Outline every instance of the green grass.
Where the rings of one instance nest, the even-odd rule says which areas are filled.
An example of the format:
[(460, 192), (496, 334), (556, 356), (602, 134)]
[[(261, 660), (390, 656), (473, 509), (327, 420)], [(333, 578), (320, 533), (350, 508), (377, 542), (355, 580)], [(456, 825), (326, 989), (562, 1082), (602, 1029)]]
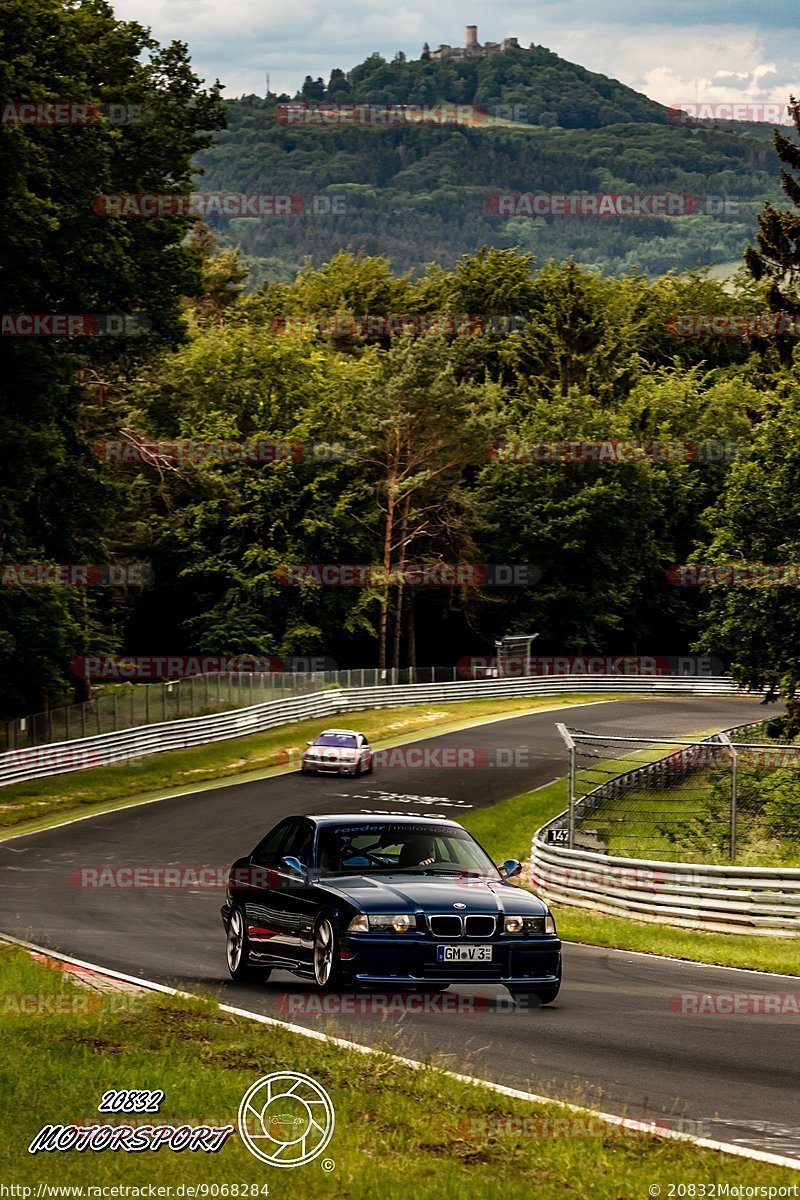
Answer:
[[(393, 745), (421, 732), (439, 733), (489, 717), (519, 714), (545, 708), (597, 702), (599, 697), (576, 693), (566, 695), (531, 698), (494, 699), (392, 707), (291, 723), (267, 732), (185, 750), (171, 751), (79, 772), (12, 785), (0, 789), (0, 829), (14, 828), (15, 832), (40, 827), (76, 813), (98, 811), (173, 790), (188, 791), (204, 783), (250, 774), (255, 777), (278, 773), (290, 759), (297, 764), (306, 743), (328, 725), (357, 728), (380, 745)], [(604, 701), (624, 698), (615, 694), (600, 697)]]
[(659, 954), (682, 959), (789, 975), (800, 975), (800, 958), (797, 939), (704, 932), (604, 915), (569, 906), (553, 906), (560, 936), (566, 940), (600, 946)]
[[(730, 768), (724, 772), (714, 772), (705, 769), (693, 772), (688, 786), (685, 782), (658, 792), (632, 791), (591, 817), (589, 821), (607, 845), (610, 854), (627, 857), (723, 865), (730, 864), (729, 807)], [(752, 812), (741, 802), (742, 786), (748, 777), (741, 767), (739, 773), (740, 799), (737, 815), (736, 866), (800, 868), (800, 843), (795, 839), (777, 837), (769, 833), (761, 811)], [(637, 827), (647, 829), (646, 833), (635, 833)]]
[[(510, 1197), (562, 1200), (566, 1195), (605, 1200), (648, 1196), (648, 1186), (657, 1181), (667, 1196), (670, 1182), (785, 1186), (797, 1180), (796, 1172), (610, 1126), (584, 1125), (560, 1106), (514, 1100), (446, 1076), (433, 1065), (414, 1071), (381, 1054), (361, 1054), (220, 1012), (211, 998), (147, 997), (130, 1010), (50, 1016), (9, 1014), (8, 1003), (18, 996), (79, 995), (62, 972), (44, 967), (16, 948), (0, 950), (0, 1017), (3, 1041), (0, 1096), (0, 1149), (9, 1181), (19, 1185), (128, 1185), (267, 1184), (270, 1197), (322, 1196), (335, 1200), (408, 1200), (506, 1200)], [(102, 1094), (110, 1088), (162, 1089), (166, 1094), (156, 1123), (235, 1124), (238, 1104), (246, 1089), (263, 1075), (282, 1069), (304, 1072), (326, 1087), (336, 1110), (336, 1129), (324, 1156), (334, 1160), (334, 1170), (324, 1173), (320, 1159), (288, 1171), (259, 1163), (234, 1135), (216, 1155), (147, 1151), (133, 1155), (109, 1152), (27, 1153), (27, 1147), (44, 1124), (124, 1123), (95, 1111)], [(491, 1134), (484, 1122), (528, 1119), (525, 1132)], [(545, 1013), (525, 1012), (523, 1020), (537, 1026)]]
[[(705, 932), (611, 916), (572, 906), (553, 904), (559, 934), (564, 940), (614, 948), (654, 953), (688, 960), (800, 976), (800, 958), (797, 939)], [(532, 836), (536, 829), (565, 809), (567, 802), (567, 781), (563, 779), (530, 793), (526, 793), (464, 816), (462, 822), (482, 844), (497, 863), (511, 856), (524, 862), (530, 858)]]
[(534, 791), (522, 794), (488, 807), (460, 815), (459, 822), (472, 833), (497, 863), (511, 857), (523, 862), (530, 858), (533, 833), (542, 825), (564, 810), (568, 803), (567, 779), (560, 779)]

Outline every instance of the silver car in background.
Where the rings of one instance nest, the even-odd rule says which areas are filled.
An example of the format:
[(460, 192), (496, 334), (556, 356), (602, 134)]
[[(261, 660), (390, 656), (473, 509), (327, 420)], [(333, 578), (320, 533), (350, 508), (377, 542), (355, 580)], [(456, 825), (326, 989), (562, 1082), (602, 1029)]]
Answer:
[(308, 748), (303, 755), (301, 766), (301, 774), (318, 773), (359, 776), (365, 773), (372, 773), (373, 766), (371, 750), (366, 736), (356, 731), (341, 729), (330, 729), (323, 732), (313, 741), (307, 743)]

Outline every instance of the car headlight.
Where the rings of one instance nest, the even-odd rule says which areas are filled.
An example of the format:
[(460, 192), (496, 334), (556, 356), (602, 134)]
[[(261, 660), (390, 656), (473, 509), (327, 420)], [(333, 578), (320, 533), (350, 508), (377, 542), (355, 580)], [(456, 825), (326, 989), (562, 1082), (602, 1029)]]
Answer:
[[(541, 917), (514, 915), (506, 915), (504, 919), (504, 932), (511, 934), (541, 932)], [(555, 920), (549, 910), (545, 915), (543, 933), (548, 934), (556, 934)]]
[(393, 929), (396, 933), (403, 933), (416, 928), (416, 922), (414, 917), (408, 914), (375, 914), (371, 915), (359, 914), (352, 919), (348, 927), (348, 932), (356, 933), (377, 932), (386, 932)]

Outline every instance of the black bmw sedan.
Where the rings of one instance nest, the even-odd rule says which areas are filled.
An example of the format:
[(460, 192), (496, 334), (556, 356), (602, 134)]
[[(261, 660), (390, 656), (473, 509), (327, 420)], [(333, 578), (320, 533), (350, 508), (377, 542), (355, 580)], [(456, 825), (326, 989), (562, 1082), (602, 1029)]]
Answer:
[(272, 969), (288, 970), (310, 980), (319, 991), (365, 986), (443, 990), (453, 983), (502, 983), (510, 993), (544, 1005), (556, 999), (561, 984), (561, 945), (551, 913), (540, 899), (508, 882), (522, 868), (512, 859), (498, 868), (469, 833), (453, 821), (406, 816), (329, 815), (288, 817), (275, 826), (247, 857), (237, 860), (230, 872), (226, 900), (222, 909), (229, 972), (234, 979), (266, 978)]

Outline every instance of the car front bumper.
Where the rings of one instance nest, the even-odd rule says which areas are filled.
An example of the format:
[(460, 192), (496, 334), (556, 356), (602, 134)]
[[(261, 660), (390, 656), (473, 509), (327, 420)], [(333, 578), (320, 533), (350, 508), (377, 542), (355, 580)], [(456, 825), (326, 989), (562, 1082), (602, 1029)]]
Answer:
[(492, 946), (493, 953), (491, 962), (438, 962), (437, 947), (443, 945), (468, 945), (469, 942), (443, 939), (415, 938), (404, 943), (400, 940), (403, 935), (388, 937), (342, 934), (339, 939), (343, 973), (354, 983), (394, 983), (491, 984), (544, 986), (558, 983), (561, 971), (561, 942), (557, 936), (494, 939), (475, 943)]
[(355, 775), (358, 770), (358, 763), (330, 763), (310, 762), (303, 759), (303, 769), (308, 773), (326, 774), (335, 775)]

